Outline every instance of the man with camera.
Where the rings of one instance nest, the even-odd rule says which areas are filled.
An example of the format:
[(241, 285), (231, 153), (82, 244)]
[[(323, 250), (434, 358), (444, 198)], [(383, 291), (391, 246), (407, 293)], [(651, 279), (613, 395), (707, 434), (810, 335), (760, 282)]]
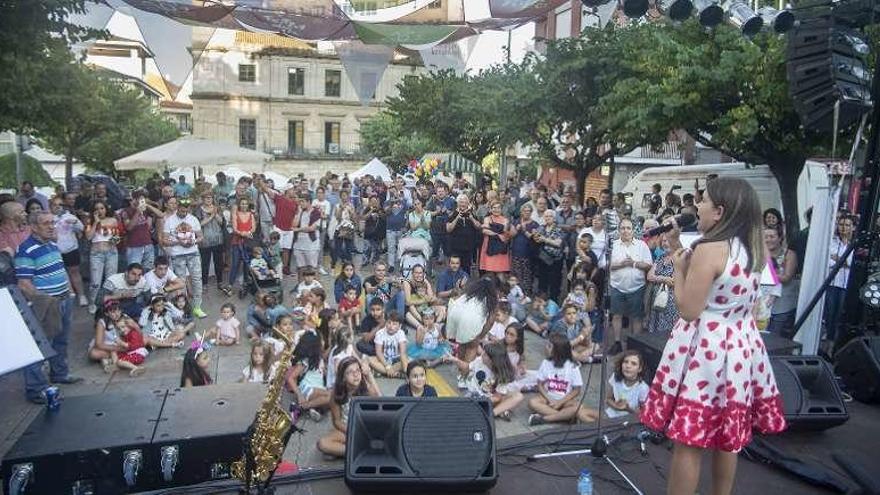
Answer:
[(449, 237), (450, 256), (458, 256), (461, 261), (462, 268), (465, 272), (470, 273), (472, 263), (477, 243), (481, 234), (482, 224), (476, 217), (468, 196), (463, 193), (457, 196), (457, 208), (452, 212), (446, 225), (446, 229)]

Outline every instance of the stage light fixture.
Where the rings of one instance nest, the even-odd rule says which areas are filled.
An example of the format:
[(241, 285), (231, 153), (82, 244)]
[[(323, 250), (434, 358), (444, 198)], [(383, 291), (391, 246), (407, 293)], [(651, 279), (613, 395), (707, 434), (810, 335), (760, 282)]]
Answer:
[(694, 0), (693, 5), (697, 12), (697, 17), (701, 25), (708, 28), (715, 27), (723, 22), (724, 15), (724, 11), (717, 3), (712, 0)]
[(766, 27), (771, 27), (777, 33), (781, 34), (789, 31), (795, 26), (796, 20), (794, 14), (788, 10), (778, 10), (772, 7), (762, 7), (756, 13), (763, 18), (765, 28)]
[(755, 35), (761, 31), (764, 23), (762, 17), (755, 13), (749, 5), (739, 0), (735, 0), (727, 5), (727, 11), (730, 23), (739, 28), (743, 35), (750, 37)]
[(874, 310), (880, 309), (880, 282), (876, 281), (869, 281), (862, 286), (859, 292), (860, 299), (864, 305)]
[(866, 59), (870, 50), (862, 34), (839, 23), (831, 9), (827, 8), (820, 12), (798, 17), (798, 24), (788, 33), (787, 70), (790, 96), (805, 128), (812, 131), (828, 131), (833, 129), (834, 106), (839, 105), (838, 129), (844, 129), (857, 123), (872, 106), (870, 86), (872, 78)]
[(627, 17), (632, 19), (639, 18), (645, 15), (649, 7), (649, 0), (621, 0), (623, 12)]
[(657, 9), (674, 21), (683, 21), (687, 19), (691, 16), (694, 7), (691, 0), (657, 0)]

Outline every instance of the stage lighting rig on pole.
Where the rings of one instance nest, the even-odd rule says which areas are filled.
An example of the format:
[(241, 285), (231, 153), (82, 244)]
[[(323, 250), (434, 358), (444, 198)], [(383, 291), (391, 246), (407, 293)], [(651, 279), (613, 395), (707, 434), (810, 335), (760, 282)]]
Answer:
[(694, 0), (694, 7), (696, 11), (698, 20), (701, 25), (707, 28), (712, 28), (717, 26), (723, 22), (724, 18), (724, 11), (718, 3), (712, 0)]
[(729, 22), (736, 27), (739, 28), (744, 36), (751, 37), (757, 34), (762, 30), (764, 23), (763, 18), (759, 15), (746, 3), (741, 0), (736, 0), (727, 4), (727, 10)]
[(691, 15), (695, 6), (691, 0), (657, 0), (657, 9), (662, 13), (674, 21), (680, 22), (688, 19)]
[(763, 7), (757, 10), (757, 14), (763, 18), (765, 28), (772, 28), (778, 34), (786, 33), (795, 27), (796, 21), (794, 14), (788, 10), (779, 10), (772, 7)]

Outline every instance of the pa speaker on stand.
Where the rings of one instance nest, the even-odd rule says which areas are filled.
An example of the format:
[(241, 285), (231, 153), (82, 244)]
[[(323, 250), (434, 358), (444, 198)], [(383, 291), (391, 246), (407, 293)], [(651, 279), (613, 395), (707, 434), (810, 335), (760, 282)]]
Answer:
[(880, 337), (874, 336), (857, 338), (849, 341), (835, 356), (836, 363), (835, 372), (840, 376), (844, 383), (848, 393), (861, 402), (872, 403), (880, 402)]

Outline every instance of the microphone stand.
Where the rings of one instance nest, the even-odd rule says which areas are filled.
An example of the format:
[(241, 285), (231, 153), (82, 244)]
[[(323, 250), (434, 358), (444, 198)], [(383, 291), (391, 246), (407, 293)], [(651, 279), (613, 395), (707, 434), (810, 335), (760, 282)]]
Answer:
[[(602, 420), (606, 392), (607, 370), (607, 363), (608, 357), (607, 352), (603, 351), (601, 356), (597, 356), (594, 350), (593, 365), (598, 357), (601, 361), (600, 386), (597, 408), (598, 414), (596, 422), (596, 436), (590, 448), (564, 451), (557, 451), (535, 454), (527, 457), (527, 461), (532, 461), (549, 458), (583, 455), (591, 455), (608, 463), (626, 482), (636, 495), (643, 495), (643, 491), (625, 474), (608, 454), (608, 446), (612, 441), (603, 433)], [(603, 341), (608, 341), (608, 332), (610, 328), (610, 278), (611, 252), (614, 246), (609, 244), (605, 254), (606, 261), (604, 277), (605, 290), (603, 296), (603, 317), (604, 323), (603, 334)], [(578, 421), (576, 416), (573, 421)]]

